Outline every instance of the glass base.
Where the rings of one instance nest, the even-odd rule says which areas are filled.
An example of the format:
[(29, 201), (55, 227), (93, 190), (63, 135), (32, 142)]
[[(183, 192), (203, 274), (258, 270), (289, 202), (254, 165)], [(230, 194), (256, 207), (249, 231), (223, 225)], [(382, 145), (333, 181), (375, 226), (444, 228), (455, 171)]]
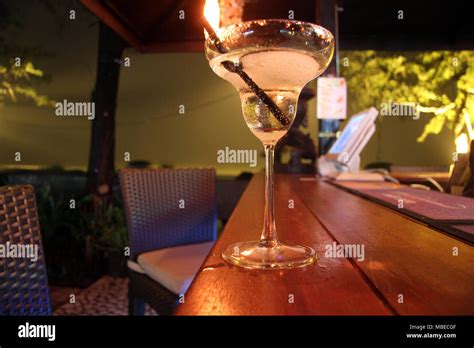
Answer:
[(316, 255), (314, 250), (310, 247), (298, 245), (290, 243), (279, 243), (275, 246), (271, 247), (262, 247), (260, 241), (247, 242), (231, 244), (222, 252), (222, 258), (226, 261), (232, 264), (248, 269), (287, 269), (308, 266), (316, 261)]

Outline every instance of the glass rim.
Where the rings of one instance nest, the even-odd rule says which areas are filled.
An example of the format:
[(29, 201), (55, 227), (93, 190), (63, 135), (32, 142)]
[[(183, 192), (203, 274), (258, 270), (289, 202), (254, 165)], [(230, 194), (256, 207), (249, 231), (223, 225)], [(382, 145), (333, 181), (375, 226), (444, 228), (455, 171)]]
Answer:
[[(261, 19), (246, 21), (228, 25), (214, 30), (218, 39), (222, 41), (222, 33), (226, 31), (232, 31), (236, 28), (242, 27), (249, 26), (253, 24), (257, 24), (260, 22), (283, 23), (287, 23), (304, 26), (310, 27), (320, 32), (333, 42), (334, 40), (334, 35), (329, 30), (324, 27), (314, 23), (296, 20), (284, 19), (272, 18), (270, 19)], [(213, 41), (209, 35), (205, 40), (206, 46), (213, 45)]]

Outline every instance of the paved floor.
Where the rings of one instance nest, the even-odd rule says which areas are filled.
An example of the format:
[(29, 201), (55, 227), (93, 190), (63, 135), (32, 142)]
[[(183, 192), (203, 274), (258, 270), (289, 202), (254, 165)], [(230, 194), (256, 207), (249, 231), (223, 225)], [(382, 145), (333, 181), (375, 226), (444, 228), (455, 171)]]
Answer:
[[(104, 276), (98, 280), (86, 289), (64, 288), (53, 287), (51, 291), (52, 297), (54, 315), (80, 315), (84, 316), (91, 315), (119, 315), (128, 315), (128, 299), (127, 295), (128, 283), (128, 278), (119, 278), (108, 276)], [(145, 315), (156, 315), (156, 313), (152, 308), (147, 307)]]

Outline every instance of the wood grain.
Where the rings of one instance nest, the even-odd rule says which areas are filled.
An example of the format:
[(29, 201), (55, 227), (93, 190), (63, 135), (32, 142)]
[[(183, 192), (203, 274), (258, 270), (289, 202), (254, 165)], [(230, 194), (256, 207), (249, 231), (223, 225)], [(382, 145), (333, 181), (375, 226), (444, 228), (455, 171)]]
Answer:
[(431, 178), (437, 181), (441, 184), (446, 184), (449, 180), (450, 176), (449, 172), (390, 172), (389, 175), (404, 183), (415, 183), (422, 182), (428, 178)]
[[(277, 229), (281, 240), (287, 240), (308, 245), (316, 249), (319, 258), (316, 264), (304, 268), (282, 271), (244, 270), (226, 263), (219, 257), (222, 251), (229, 243), (258, 239), (263, 221), (263, 175), (256, 175), (249, 185), (227, 224), (223, 233), (198, 273), (185, 296), (185, 302), (178, 307), (176, 315), (389, 315), (395, 313), (371, 286), (357, 267), (347, 259), (324, 258), (324, 246), (335, 241), (306, 207), (292, 188), (292, 179), (288, 176), (277, 176), (276, 189), (276, 205)], [(294, 200), (294, 209), (289, 207), (289, 200)]]
[[(307, 207), (337, 241), (343, 244), (363, 244), (365, 248), (365, 261), (355, 263), (390, 304), (399, 314), (422, 315), (474, 315), (474, 248), (469, 244), (437, 231), (387, 208), (337, 188), (330, 184), (321, 181), (313, 182), (302, 182), (292, 177), (292, 186)], [(457, 248), (458, 256), (453, 255), (453, 248)], [(399, 295), (403, 295), (403, 303), (399, 303)]]

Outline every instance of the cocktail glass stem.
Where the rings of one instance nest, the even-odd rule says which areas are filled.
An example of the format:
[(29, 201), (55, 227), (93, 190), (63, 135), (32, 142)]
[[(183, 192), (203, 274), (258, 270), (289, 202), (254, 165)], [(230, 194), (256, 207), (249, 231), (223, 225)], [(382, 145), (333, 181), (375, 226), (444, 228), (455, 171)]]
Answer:
[[(301, 231), (304, 227), (298, 225), (298, 217), (287, 210), (287, 220), (291, 221), (295, 229), (281, 229), (282, 239), (278, 240), (275, 221), (274, 194), (274, 149), (277, 141), (288, 132), (296, 116), (296, 108), (299, 92), (307, 83), (321, 74), (327, 67), (332, 57), (334, 45), (334, 39), (331, 33), (325, 29), (316, 25), (297, 21), (268, 19), (239, 23), (215, 31), (203, 20), (205, 28), (210, 35), (206, 40), (205, 51), (211, 67), (216, 74), (231, 83), (240, 94), (244, 119), (250, 129), (263, 144), (265, 152), (265, 200), (263, 229), (253, 230), (253, 224), (248, 221), (242, 221), (242, 229), (252, 228), (251, 232), (243, 229), (242, 234), (261, 233), (260, 237), (253, 240), (230, 243), (221, 253), (223, 259), (233, 265), (249, 269), (286, 269), (306, 266), (316, 262), (315, 250), (311, 247), (287, 241), (285, 237), (292, 231), (292, 238), (302, 238), (311, 236), (311, 231)], [(238, 238), (234, 234), (225, 238)], [(237, 218), (231, 221), (236, 223)]]
[(277, 233), (275, 225), (274, 204), (274, 151), (275, 145), (264, 144), (265, 156), (265, 197), (264, 220), (263, 230), (261, 235), (260, 242), (260, 247), (274, 247), (278, 245)]
[(261, 234), (260, 240), (230, 244), (226, 247), (222, 253), (223, 259), (231, 263), (245, 268), (254, 269), (276, 269), (302, 267), (313, 263), (316, 259), (315, 252), (313, 248), (287, 242), (280, 242), (278, 239), (275, 225), (274, 196), (274, 144), (264, 144), (265, 156), (265, 195), (264, 218), (263, 230)]

